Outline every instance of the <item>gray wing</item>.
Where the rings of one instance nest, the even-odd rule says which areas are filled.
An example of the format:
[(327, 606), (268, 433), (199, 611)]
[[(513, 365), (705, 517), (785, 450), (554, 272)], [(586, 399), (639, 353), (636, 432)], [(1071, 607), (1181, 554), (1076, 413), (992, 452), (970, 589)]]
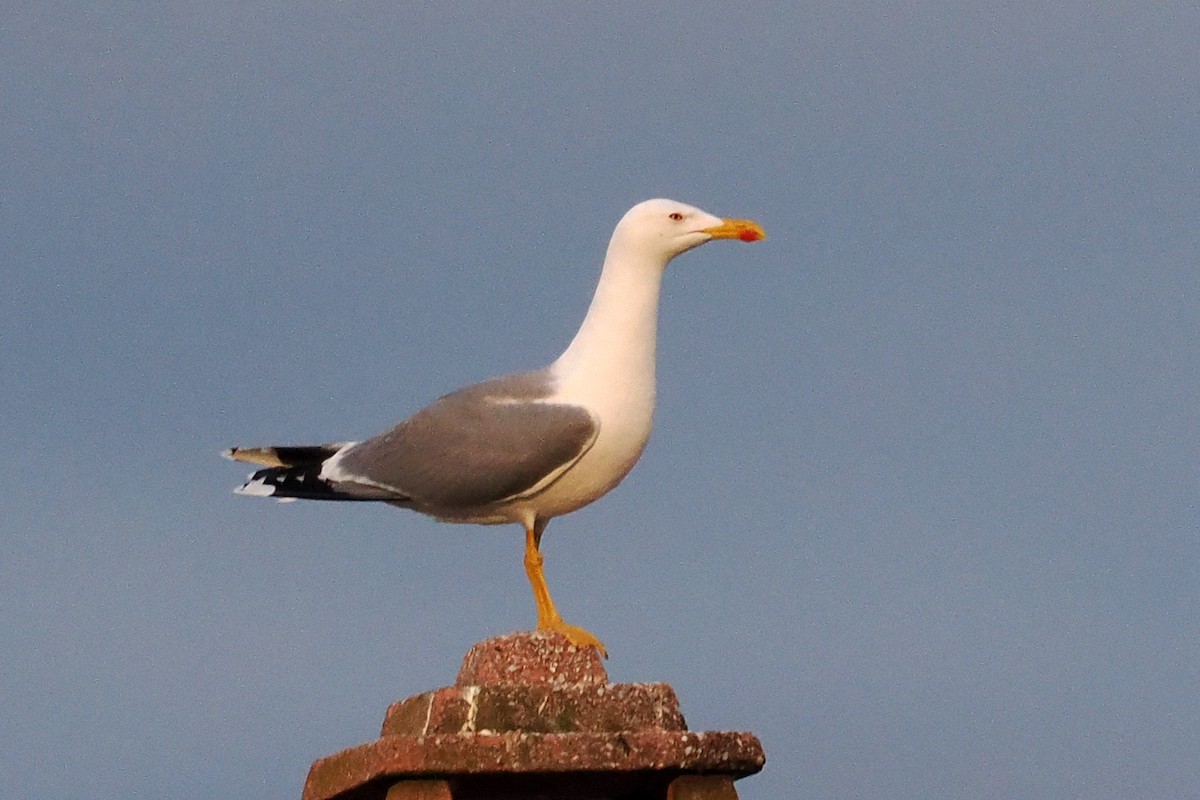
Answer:
[(550, 376), (543, 371), (510, 376), (477, 384), (445, 396), (388, 431), (347, 450), (340, 460), (339, 470), (348, 481), (360, 477), (364, 482), (396, 490), (418, 508), (446, 512), (482, 508), (544, 488), (586, 453), (598, 435), (598, 422), (587, 409), (573, 405), (538, 402), (551, 393)]

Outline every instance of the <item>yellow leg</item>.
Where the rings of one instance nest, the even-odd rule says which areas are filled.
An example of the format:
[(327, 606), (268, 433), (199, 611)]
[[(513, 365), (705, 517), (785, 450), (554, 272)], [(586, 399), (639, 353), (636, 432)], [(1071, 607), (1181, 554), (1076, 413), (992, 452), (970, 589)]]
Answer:
[(595, 636), (586, 630), (566, 623), (559, 614), (553, 602), (543, 574), (543, 557), (540, 551), (541, 525), (526, 526), (526, 539), (524, 565), (532, 588), (538, 615), (538, 629), (562, 634), (574, 645), (580, 647), (596, 647), (603, 656), (607, 658), (606, 648)]

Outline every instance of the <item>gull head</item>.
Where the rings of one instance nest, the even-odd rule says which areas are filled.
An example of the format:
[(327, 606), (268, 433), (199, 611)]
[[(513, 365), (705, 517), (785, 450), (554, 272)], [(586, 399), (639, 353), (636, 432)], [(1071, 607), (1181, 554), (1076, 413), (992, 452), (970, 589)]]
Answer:
[(676, 256), (715, 239), (736, 239), (747, 242), (757, 241), (765, 238), (765, 233), (759, 224), (750, 220), (721, 218), (693, 206), (667, 199), (652, 199), (640, 203), (629, 210), (618, 224), (613, 237), (613, 244), (626, 248), (634, 248), (649, 257), (664, 264)]

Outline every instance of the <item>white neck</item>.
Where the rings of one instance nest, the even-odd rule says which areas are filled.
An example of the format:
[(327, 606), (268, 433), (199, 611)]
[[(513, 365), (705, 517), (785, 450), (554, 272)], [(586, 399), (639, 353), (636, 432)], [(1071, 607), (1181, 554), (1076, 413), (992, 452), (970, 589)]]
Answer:
[(661, 279), (668, 260), (657, 261), (641, 253), (634, 253), (615, 238), (610, 244), (595, 294), (583, 323), (569, 346), (554, 364), (554, 369), (562, 381), (591, 378), (621, 383), (631, 380), (652, 392), (654, 387), (656, 331)]

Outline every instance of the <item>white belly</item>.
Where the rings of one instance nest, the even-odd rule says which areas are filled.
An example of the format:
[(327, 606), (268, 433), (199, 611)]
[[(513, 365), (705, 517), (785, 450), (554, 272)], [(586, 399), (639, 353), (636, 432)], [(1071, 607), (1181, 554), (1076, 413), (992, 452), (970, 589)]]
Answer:
[(561, 477), (542, 492), (522, 503), (542, 518), (558, 516), (578, 509), (600, 498), (616, 486), (634, 467), (645, 448), (651, 432), (654, 403), (653, 373), (625, 376), (625, 381), (608, 383), (601, 391), (586, 379), (564, 380), (550, 401), (584, 405), (599, 419), (599, 429), (597, 440), (578, 462)]
[(557, 481), (540, 494), (530, 499), (529, 504), (540, 518), (558, 516), (578, 509), (598, 499), (615, 487), (633, 468), (644, 449), (649, 436), (649, 425), (645, 425), (645, 433), (638, 435), (632, 431), (619, 435), (606, 436), (603, 430), (593, 447), (569, 470)]

